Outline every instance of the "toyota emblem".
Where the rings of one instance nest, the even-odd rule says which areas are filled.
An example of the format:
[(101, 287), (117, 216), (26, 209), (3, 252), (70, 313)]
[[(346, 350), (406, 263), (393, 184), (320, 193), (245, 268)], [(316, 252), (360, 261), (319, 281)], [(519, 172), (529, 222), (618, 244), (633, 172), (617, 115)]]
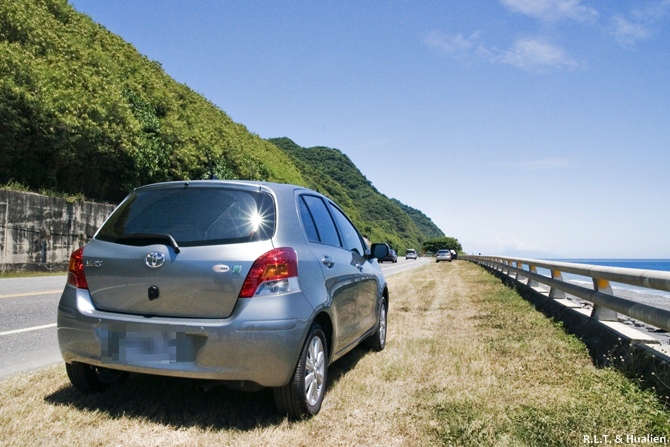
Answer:
[(160, 252), (151, 252), (147, 254), (145, 259), (145, 263), (148, 267), (153, 268), (159, 268), (164, 264), (165, 260), (165, 255)]

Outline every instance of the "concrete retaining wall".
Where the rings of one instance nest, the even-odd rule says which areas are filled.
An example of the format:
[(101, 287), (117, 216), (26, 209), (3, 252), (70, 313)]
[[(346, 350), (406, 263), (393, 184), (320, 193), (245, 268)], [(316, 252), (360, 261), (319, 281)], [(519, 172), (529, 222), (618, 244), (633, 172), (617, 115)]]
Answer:
[(116, 205), (81, 201), (69, 203), (64, 199), (23, 192), (0, 189), (0, 271), (23, 270), (50, 271), (66, 271), (71, 252), (83, 245), (91, 238)]

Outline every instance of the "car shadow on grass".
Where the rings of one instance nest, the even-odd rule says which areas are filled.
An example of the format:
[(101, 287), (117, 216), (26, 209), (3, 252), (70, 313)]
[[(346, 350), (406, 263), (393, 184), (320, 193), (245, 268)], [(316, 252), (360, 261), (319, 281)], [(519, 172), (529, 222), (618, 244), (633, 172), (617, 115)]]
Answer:
[[(45, 402), (59, 406), (68, 406), (83, 411), (100, 412), (108, 415), (111, 420), (126, 417), (136, 417), (156, 423), (177, 428), (197, 427), (218, 430), (234, 429), (247, 431), (261, 427), (281, 424), (286, 418), (277, 412), (275, 408), (272, 390), (268, 389), (252, 392), (231, 390), (224, 386), (217, 386), (203, 392), (197, 389), (203, 382), (198, 380), (135, 374), (131, 374), (126, 382), (112, 387), (103, 393), (83, 394), (69, 384), (44, 398)], [(369, 351), (358, 347), (329, 367), (328, 388), (344, 377)], [(328, 391), (324, 399), (328, 399)]]

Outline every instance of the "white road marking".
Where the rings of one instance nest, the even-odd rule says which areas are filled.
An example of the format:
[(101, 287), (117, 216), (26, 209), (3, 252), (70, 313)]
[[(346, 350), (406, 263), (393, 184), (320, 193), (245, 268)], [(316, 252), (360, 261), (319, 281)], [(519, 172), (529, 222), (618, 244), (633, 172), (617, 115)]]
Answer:
[(2, 332), (0, 332), (0, 336), (10, 335), (20, 333), (31, 331), (44, 329), (54, 327), (56, 326), (56, 323), (52, 323), (54, 324), (50, 324), (38, 326), (27, 328), (8, 331)]
[(0, 299), (5, 298), (23, 297), (28, 296), (43, 295), (61, 293), (63, 289), (60, 289), (56, 290), (37, 292), (33, 292), (16, 294), (4, 295), (0, 295)]

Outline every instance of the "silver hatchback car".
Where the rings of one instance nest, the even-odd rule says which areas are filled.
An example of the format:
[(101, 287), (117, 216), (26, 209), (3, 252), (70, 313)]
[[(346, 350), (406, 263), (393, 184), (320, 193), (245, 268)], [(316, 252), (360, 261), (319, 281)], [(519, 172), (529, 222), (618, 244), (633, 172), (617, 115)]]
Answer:
[(436, 255), (436, 262), (444, 261), (448, 261), (451, 262), (452, 260), (452, 255), (450, 250), (446, 249), (442, 249), (438, 251)]
[(212, 380), (246, 389), (273, 388), (277, 408), (292, 419), (318, 414), (326, 390), (327, 366), (364, 341), (374, 351), (385, 349), (389, 292), (376, 258), (388, 255), (387, 244), (367, 244), (337, 204), (317, 192), (293, 185), (237, 181), (181, 181), (149, 185), (135, 189), (115, 210), (87, 245), (71, 254), (68, 280), (58, 306), (57, 324), (59, 345), (71, 383), (82, 392), (103, 391), (132, 372)]

